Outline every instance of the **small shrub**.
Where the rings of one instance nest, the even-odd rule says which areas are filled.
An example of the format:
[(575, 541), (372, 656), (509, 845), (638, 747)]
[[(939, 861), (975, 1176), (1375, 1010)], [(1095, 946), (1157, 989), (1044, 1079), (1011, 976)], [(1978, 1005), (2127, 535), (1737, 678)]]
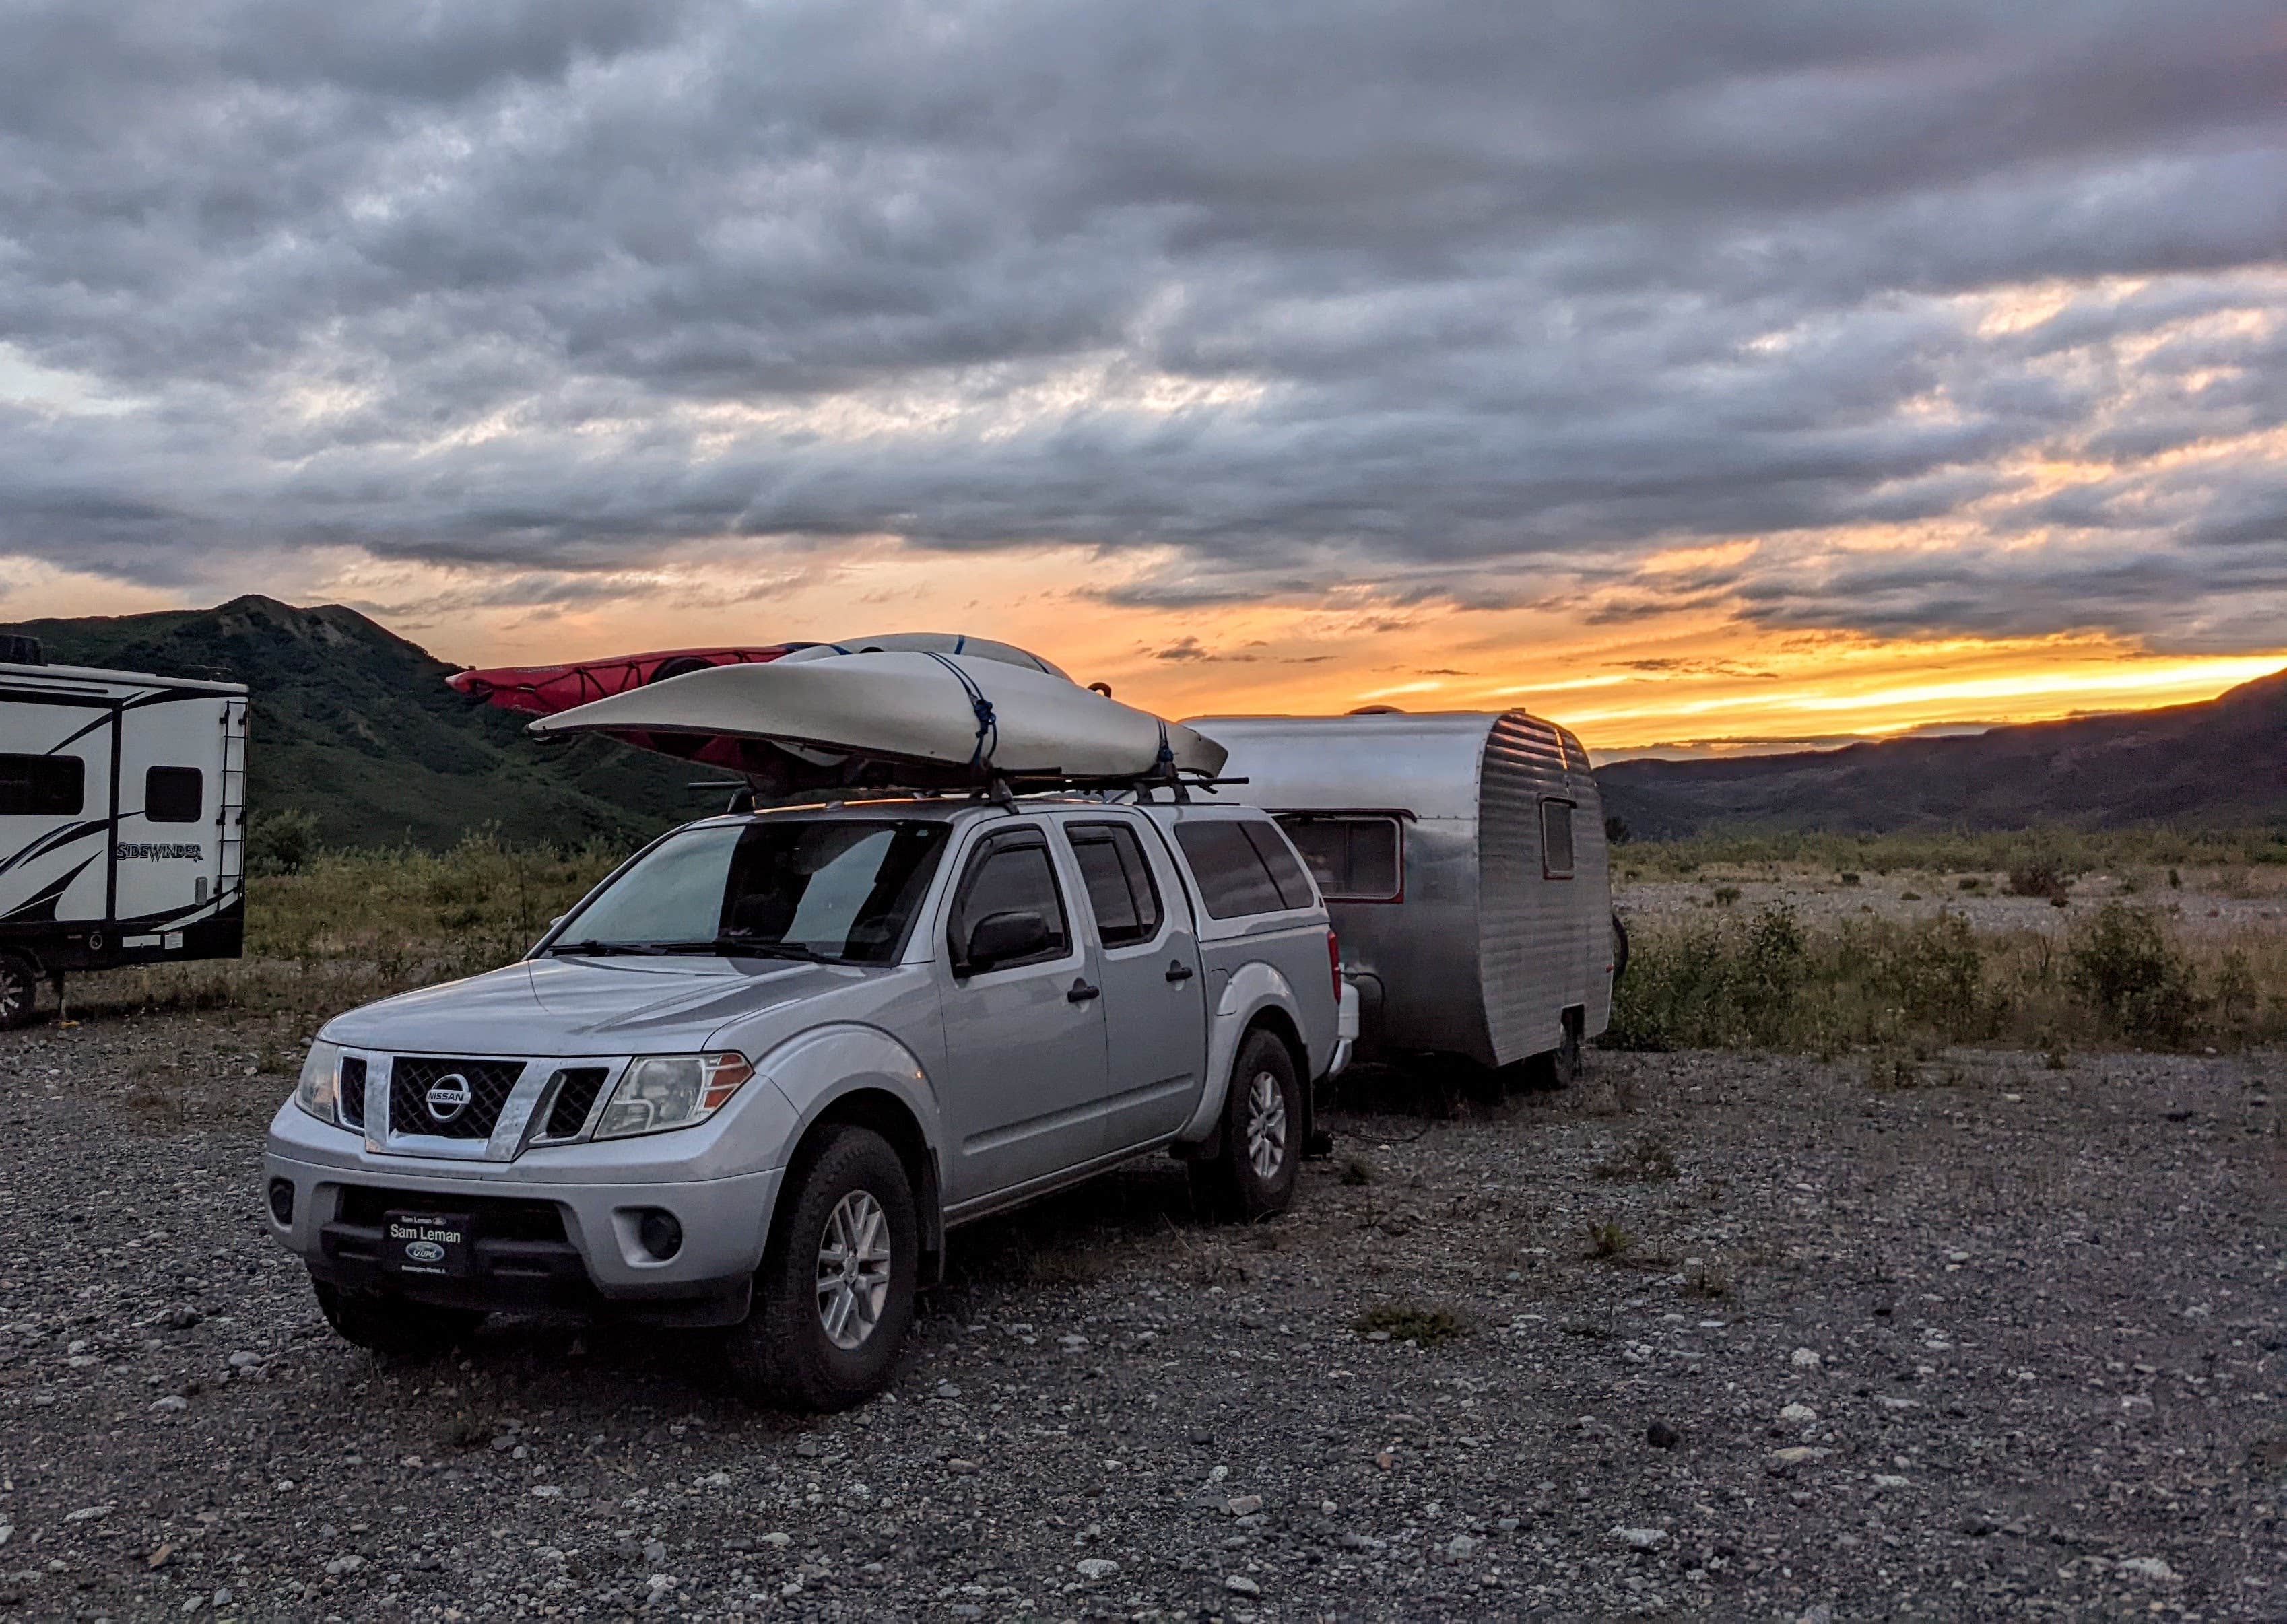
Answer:
[(1595, 1258), (1617, 1259), (1626, 1256), (1637, 1243), (1637, 1237), (1614, 1219), (1608, 1219), (1602, 1223), (1590, 1226), (1587, 1231), (1588, 1256)]
[(1372, 1306), (1352, 1320), (1352, 1328), (1362, 1336), (1383, 1331), (1394, 1341), (1411, 1341), (1427, 1348), (1458, 1339), (1468, 1333), (1468, 1322), (1455, 1312), (1442, 1308), (1429, 1308), (1409, 1303), (1392, 1303)]
[(1648, 1181), (1676, 1179), (1677, 1167), (1673, 1150), (1662, 1137), (1648, 1134), (1638, 1139), (1625, 1153), (1612, 1155), (1596, 1163), (1592, 1170), (1593, 1175), (1600, 1179)]
[(1720, 1300), (1730, 1297), (1733, 1287), (1729, 1276), (1720, 1270), (1712, 1266), (1705, 1265), (1688, 1271), (1681, 1289), (1686, 1297), (1706, 1300)]
[(1856, 871), (1844, 871), (1838, 874), (1838, 884), (1847, 887), (1858, 887), (1862, 882), (1862, 875)]
[(1866, 1064), (1864, 1078), (1867, 1087), (1880, 1090), (1911, 1090), (1919, 1086), (1922, 1080), (1919, 1062), (1909, 1052), (1882, 1052), (1870, 1057)]
[(1373, 1183), (1376, 1177), (1376, 1171), (1371, 1163), (1361, 1157), (1349, 1157), (1341, 1163), (1337, 1182), (1347, 1186), (1363, 1186)]
[(2036, 855), (2023, 860), (2010, 869), (2006, 881), (2010, 894), (2021, 897), (2046, 899), (2061, 906), (2070, 888), (2071, 877), (2061, 859), (2049, 855)]
[(1726, 885), (1714, 887), (1712, 895), (1714, 903), (1720, 906), (1730, 906), (1738, 901), (1742, 894), (1740, 887)]
[(2182, 889), (2182, 881), (2180, 874), (2177, 868), (2172, 866), (2167, 871), (2167, 883), (2171, 889)]
[(1982, 877), (1973, 875), (1962, 877), (1959, 881), (1958, 888), (1960, 892), (1967, 894), (1977, 894), (1982, 891), (1985, 882)]
[(313, 813), (303, 808), (289, 808), (275, 812), (254, 816), (248, 819), (244, 850), (247, 872), (261, 878), (300, 874), (317, 852), (317, 821)]
[(1921, 894), (1911, 890), (1901, 893), (1901, 900), (1910, 902), (1924, 900)]
[(2180, 1047), (2205, 1005), (2195, 988), (2189, 961), (2165, 939), (2159, 917), (2152, 910), (2111, 900), (2081, 929), (2069, 952), (2069, 983), (2113, 1032), (2133, 1042)]

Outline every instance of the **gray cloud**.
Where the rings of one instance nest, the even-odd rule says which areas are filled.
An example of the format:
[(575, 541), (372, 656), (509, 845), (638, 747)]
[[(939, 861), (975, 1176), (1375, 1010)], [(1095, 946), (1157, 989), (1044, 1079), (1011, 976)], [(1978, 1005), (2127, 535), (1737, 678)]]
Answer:
[[(1569, 603), (1613, 622), (1690, 603), (1775, 625), (2007, 634), (2100, 627), (2187, 648), (2274, 641), (2287, 607), (2287, 493), (2271, 442), (2287, 422), (2287, 39), (2271, 4), (1634, 6), (785, 4), (602, 0), (492, 6), (35, 3), (14, 4), (0, 75), (0, 332), (22, 362), (69, 376), (81, 401), (1, 386), (0, 548), (162, 585), (216, 579), (259, 550), (317, 543), (499, 569), (510, 600), (603, 594), (631, 553), (742, 540), (751, 553), (882, 532), (949, 549), (1037, 540), (1175, 550), (1114, 601), (1171, 606), (1366, 588), (1386, 603)], [(1769, 540), (1735, 565), (1641, 577), (1649, 551), (1735, 535)], [(1845, 553), (1824, 538), (1860, 525), (1929, 532), (1919, 547)], [(1996, 321), (1991, 295), (2057, 278), (2091, 283)], [(2059, 488), (2035, 469), (2108, 462)]]

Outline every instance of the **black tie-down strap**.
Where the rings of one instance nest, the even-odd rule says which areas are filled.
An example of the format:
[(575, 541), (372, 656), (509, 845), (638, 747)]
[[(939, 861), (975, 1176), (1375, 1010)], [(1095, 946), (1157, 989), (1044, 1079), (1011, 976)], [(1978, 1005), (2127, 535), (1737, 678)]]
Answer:
[(932, 651), (925, 651), (961, 682), (969, 700), (977, 724), (975, 742), (969, 766), (973, 768), (990, 768), (998, 743), (997, 718), (993, 705), (969, 674), (945, 655)]

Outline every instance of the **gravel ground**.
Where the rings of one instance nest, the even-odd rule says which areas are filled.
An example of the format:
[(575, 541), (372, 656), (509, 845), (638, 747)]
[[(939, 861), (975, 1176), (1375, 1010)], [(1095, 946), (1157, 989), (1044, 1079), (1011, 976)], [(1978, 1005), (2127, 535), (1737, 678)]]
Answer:
[[(2287, 1310), (2278, 1093), (2287, 1058), (2096, 1056), (2050, 1071), (2032, 1056), (1962, 1053), (1929, 1068), (1925, 1087), (1870, 1091), (1850, 1065), (1733, 1055), (1608, 1056), (1566, 1093), (1422, 1105), (1420, 1083), (1366, 1076), (1348, 1085), (1333, 1161), (1312, 1165), (1295, 1212), (1247, 1231), (1195, 1224), (1176, 1168), (1156, 1161), (1017, 1217), (962, 1232), (954, 1283), (930, 1296), (893, 1397), (822, 1422), (750, 1410), (713, 1378), (703, 1338), (497, 1323), (463, 1356), (387, 1365), (336, 1341), (256, 1218), (260, 1128), (287, 1079), (256, 1075), (227, 1030), (170, 1018), (6, 1035), (0, 1053), (0, 1607), (33, 1618), (1009, 1617), (1445, 1618), (1709, 1614), (1731, 1618), (2287, 1617)], [(1633, 1236), (1617, 1257), (1593, 1257), (1592, 1226)]]

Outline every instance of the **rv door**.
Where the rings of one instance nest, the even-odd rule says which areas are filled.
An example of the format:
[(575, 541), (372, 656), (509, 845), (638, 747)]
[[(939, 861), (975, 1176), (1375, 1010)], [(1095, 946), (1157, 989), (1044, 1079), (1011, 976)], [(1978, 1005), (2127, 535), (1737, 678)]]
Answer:
[(185, 692), (152, 695), (130, 704), (121, 717), (119, 820), (114, 847), (117, 871), (116, 920), (128, 934), (162, 933), (212, 912), (220, 870), (222, 826), (218, 817), (223, 792), (227, 700), (214, 694)]
[(81, 922), (100, 925), (108, 918), (112, 773), (117, 706), (108, 696), (54, 694), (0, 685), (0, 926), (32, 927)]

